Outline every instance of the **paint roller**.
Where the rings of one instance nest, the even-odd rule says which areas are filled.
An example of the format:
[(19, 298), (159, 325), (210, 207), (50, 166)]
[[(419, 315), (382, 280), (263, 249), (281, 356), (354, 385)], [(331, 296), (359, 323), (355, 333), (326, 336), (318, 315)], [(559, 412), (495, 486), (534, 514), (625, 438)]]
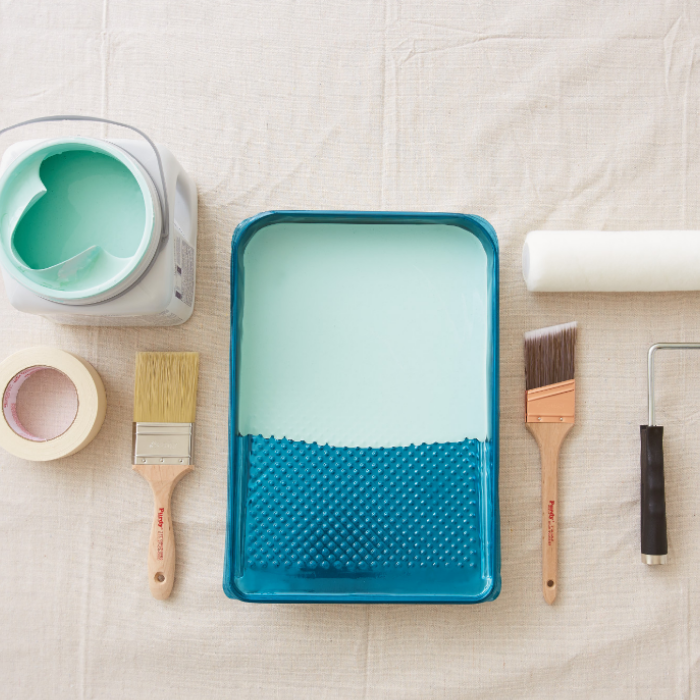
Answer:
[(532, 231), (527, 235), (523, 249), (523, 274), (528, 290), (532, 292), (660, 292), (700, 290), (700, 231)]
[[(523, 274), (528, 290), (532, 292), (663, 292), (700, 290), (700, 231), (532, 231), (527, 235), (523, 249)], [(641, 544), (642, 562), (650, 565), (665, 564), (667, 559), (666, 511), (665, 503), (663, 460), (663, 427), (654, 424), (653, 359), (655, 351), (662, 349), (699, 349), (699, 343), (657, 343), (650, 348), (648, 357), (649, 423), (640, 427), (641, 443)]]

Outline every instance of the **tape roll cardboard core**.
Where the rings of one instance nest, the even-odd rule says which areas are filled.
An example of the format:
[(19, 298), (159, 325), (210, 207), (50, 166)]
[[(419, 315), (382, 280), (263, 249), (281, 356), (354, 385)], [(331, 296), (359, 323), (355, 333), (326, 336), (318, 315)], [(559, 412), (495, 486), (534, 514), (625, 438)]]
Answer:
[(14, 432), (26, 439), (37, 442), (54, 439), (67, 431), (74, 421), (77, 414), (78, 402), (76, 387), (65, 374), (51, 367), (43, 366), (34, 366), (26, 369), (15, 375), (7, 386), (3, 398), (3, 412), (5, 419)]
[[(2, 391), (2, 418), (0, 422), (0, 445), (15, 456), (34, 461), (46, 461), (69, 456), (82, 449), (97, 435), (103, 423), (106, 411), (106, 397), (103, 383), (95, 369), (86, 361), (70, 353), (48, 347), (38, 347), (15, 353), (0, 364), (0, 387)], [(38, 412), (46, 413), (46, 406), (55, 403), (48, 422)], [(23, 401), (23, 389), (27, 395)], [(41, 381), (47, 382), (42, 388)]]

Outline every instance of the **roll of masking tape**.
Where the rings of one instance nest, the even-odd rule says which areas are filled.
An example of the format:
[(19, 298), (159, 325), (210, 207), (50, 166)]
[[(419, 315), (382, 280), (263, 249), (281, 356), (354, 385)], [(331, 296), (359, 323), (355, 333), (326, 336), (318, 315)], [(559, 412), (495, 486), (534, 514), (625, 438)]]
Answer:
[[(93, 440), (103, 424), (106, 411), (106, 395), (103, 383), (98, 373), (88, 362), (73, 354), (50, 347), (34, 347), (15, 353), (0, 363), (0, 389), (2, 393), (2, 417), (0, 421), (0, 445), (15, 456), (33, 461), (46, 461), (58, 459), (77, 453)], [(34, 435), (20, 421), (17, 409), (17, 397), (24, 382), (36, 373), (46, 369), (55, 370), (66, 376), (74, 386), (77, 399), (77, 411), (72, 422), (66, 430), (59, 435), (48, 439)]]

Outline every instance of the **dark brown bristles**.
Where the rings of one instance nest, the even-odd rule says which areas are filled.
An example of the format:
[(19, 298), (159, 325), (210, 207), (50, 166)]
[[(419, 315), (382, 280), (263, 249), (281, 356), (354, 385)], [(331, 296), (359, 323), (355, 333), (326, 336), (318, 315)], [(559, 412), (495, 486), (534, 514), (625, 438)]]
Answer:
[(577, 326), (576, 322), (572, 322), (531, 331), (525, 334), (524, 339), (526, 390), (530, 390), (557, 383), (574, 379), (574, 367), (576, 332)]

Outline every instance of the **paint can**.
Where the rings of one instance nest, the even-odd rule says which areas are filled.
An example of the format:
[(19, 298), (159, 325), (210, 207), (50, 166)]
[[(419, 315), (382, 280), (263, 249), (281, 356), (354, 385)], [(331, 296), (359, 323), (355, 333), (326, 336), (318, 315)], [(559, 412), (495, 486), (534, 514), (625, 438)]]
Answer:
[(149, 142), (73, 137), (16, 143), (6, 151), (0, 165), (0, 265), (10, 301), (19, 310), (46, 316), (57, 322), (81, 325), (174, 325), (185, 322), (193, 312), (197, 215), (196, 186), (168, 149)]

